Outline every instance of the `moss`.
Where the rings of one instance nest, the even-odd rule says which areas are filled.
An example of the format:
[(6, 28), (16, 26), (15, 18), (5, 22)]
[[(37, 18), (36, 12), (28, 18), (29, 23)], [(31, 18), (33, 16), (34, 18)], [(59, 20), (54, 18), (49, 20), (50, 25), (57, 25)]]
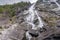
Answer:
[(49, 25), (47, 26), (55, 26), (56, 25), (56, 21), (59, 19), (55, 17), (46, 17), (45, 19), (44, 17), (44, 21)]

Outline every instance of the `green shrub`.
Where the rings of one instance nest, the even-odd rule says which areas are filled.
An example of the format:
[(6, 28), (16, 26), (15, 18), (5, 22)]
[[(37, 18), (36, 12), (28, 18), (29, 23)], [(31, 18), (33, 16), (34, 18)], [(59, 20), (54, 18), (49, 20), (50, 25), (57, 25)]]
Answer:
[(6, 5), (0, 6), (0, 13), (7, 12), (9, 13), (8, 16), (11, 17), (15, 16), (15, 14), (17, 10), (15, 9), (19, 7), (19, 8), (23, 8), (31, 3), (23, 2), (21, 2), (16, 4), (10, 5)]

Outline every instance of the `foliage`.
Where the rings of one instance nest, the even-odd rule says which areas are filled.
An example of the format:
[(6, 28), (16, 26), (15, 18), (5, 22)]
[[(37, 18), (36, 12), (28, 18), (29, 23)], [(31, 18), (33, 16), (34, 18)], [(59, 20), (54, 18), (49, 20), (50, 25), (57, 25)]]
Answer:
[(23, 2), (19, 2), (21, 3), (17, 3), (12, 5), (0, 5), (0, 14), (3, 13), (8, 13), (8, 16), (11, 17), (15, 16), (15, 14), (17, 10), (15, 9), (19, 8), (23, 8), (31, 3)]

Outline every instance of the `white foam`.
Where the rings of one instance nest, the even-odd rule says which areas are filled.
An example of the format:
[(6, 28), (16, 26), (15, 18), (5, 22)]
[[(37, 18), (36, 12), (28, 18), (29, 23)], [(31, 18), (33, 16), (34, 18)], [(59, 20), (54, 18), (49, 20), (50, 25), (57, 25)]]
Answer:
[(36, 3), (38, 1), (36, 0), (28, 0), (32, 3)]

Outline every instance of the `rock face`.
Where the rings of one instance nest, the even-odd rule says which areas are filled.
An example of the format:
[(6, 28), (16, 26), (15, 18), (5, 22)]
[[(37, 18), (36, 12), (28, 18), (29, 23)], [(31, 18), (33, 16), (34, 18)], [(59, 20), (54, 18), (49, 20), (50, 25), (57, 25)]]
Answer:
[[(43, 40), (44, 39), (44, 40), (52, 40), (48, 38), (48, 39), (44, 39), (44, 38), (50, 37), (49, 35), (55, 34), (55, 32), (57, 32), (56, 30), (59, 30), (59, 27), (58, 27), (60, 25), (60, 12), (59, 11), (60, 11), (60, 9), (59, 10), (57, 10), (58, 9), (58, 5), (55, 2), (48, 2), (49, 0), (44, 2), (44, 3), (43, 0), (38, 0), (38, 1), (35, 6), (37, 11), (38, 10), (40, 16), (43, 20), (46, 23), (44, 24), (45, 26), (44, 27), (46, 30), (45, 32), (40, 33), (40, 37), (37, 39), (40, 40), (40, 39)], [(57, 3), (59, 3), (60, 0), (57, 0)], [(60, 34), (60, 33), (57, 33), (57, 34)], [(47, 33), (48, 35), (45, 34)], [(45, 35), (45, 37), (43, 37)], [(56, 8), (57, 8), (57, 9)], [(53, 10), (54, 9), (54, 10)], [(54, 32), (55, 31), (55, 32)], [(54, 40), (54, 39), (53, 39)], [(57, 40), (57, 39), (56, 39)], [(60, 40), (60, 39), (59, 40)]]
[(24, 36), (25, 31), (22, 29), (22, 27), (17, 24), (14, 24), (10, 26), (11, 27), (7, 29), (3, 31), (2, 30), (2, 34), (0, 40), (22, 40), (22, 39)]
[[(39, 14), (39, 15), (42, 19), (43, 22), (44, 22), (44, 27), (42, 29), (34, 30), (31, 29), (31, 25), (28, 24), (25, 22), (25, 17), (26, 17), (26, 15), (29, 15), (25, 13), (28, 13), (27, 10), (25, 10), (19, 13), (17, 13), (17, 15), (16, 14), (17, 18), (16, 21), (18, 24), (13, 24), (10, 26), (10, 28), (7, 29), (8, 29), (2, 32), (2, 34), (0, 38), (0, 40), (28, 40), (26, 39), (26, 35), (25, 35), (26, 31), (28, 31), (29, 30), (30, 31), (30, 34), (32, 36), (32, 39), (31, 40), (58, 40), (59, 39), (60, 40), (60, 10), (57, 10), (55, 8), (58, 8), (58, 6), (56, 5), (56, 3), (53, 2), (48, 2), (46, 1), (46, 2), (43, 2), (43, 0), (38, 0), (38, 2), (36, 3), (35, 7)], [(38, 20), (35, 18), (34, 23), (37, 25), (39, 23), (37, 22)], [(57, 0), (57, 2), (60, 4), (60, 0)], [(54, 9), (53, 11), (52, 9)], [(27, 27), (27, 26), (29, 26)], [(59, 34), (57, 35), (57, 34)], [(59, 35), (59, 36), (58, 35)]]
[[(54, 9), (59, 7), (55, 4), (57, 3), (51, 2), (46, 2), (48, 1), (44, 2), (42, 0), (38, 0), (38, 1), (35, 6), (36, 10), (38, 11), (39, 15), (43, 20), (44, 22), (44, 26), (42, 30), (41, 28), (38, 32), (34, 30), (31, 31), (31, 25), (29, 25), (25, 22), (24, 18), (27, 17), (25, 16), (29, 14), (23, 14), (27, 12), (27, 10), (24, 11), (20, 13), (19, 14), (17, 17), (18, 21), (16, 22), (20, 23), (21, 27), (22, 25), (23, 30), (28, 31), (26, 30), (30, 30), (30, 35), (32, 35), (33, 37), (31, 40), (52, 40), (53, 39), (54, 40), (53, 36), (52, 39), (48, 38), (52, 36), (51, 35), (55, 34), (54, 35), (54, 36), (58, 34), (60, 34), (59, 32), (60, 30), (59, 25), (60, 27), (60, 18), (59, 14), (60, 16), (59, 12), (60, 10), (58, 10)], [(36, 23), (38, 21), (36, 20), (33, 22)], [(27, 40), (25, 38), (25, 36), (23, 40)], [(38, 35), (37, 37), (34, 37), (35, 36)], [(58, 2), (60, 0), (56, 1)], [(55, 10), (52, 10), (53, 9)], [(27, 28), (27, 26), (28, 26), (28, 27)], [(37, 32), (37, 33), (36, 34), (36, 32)]]
[[(60, 10), (53, 10), (51, 9), (55, 9), (58, 8), (57, 4), (54, 2), (47, 2), (49, 1), (43, 2), (42, 0), (38, 0), (38, 2), (36, 4), (36, 9), (38, 10), (39, 14), (45, 22), (47, 22), (50, 26), (56, 26), (57, 25), (59, 20), (60, 20), (60, 15), (59, 17), (60, 13), (59, 11), (60, 11)], [(56, 0), (58, 1), (60, 0)], [(54, 24), (55, 24), (56, 25), (54, 25)]]

